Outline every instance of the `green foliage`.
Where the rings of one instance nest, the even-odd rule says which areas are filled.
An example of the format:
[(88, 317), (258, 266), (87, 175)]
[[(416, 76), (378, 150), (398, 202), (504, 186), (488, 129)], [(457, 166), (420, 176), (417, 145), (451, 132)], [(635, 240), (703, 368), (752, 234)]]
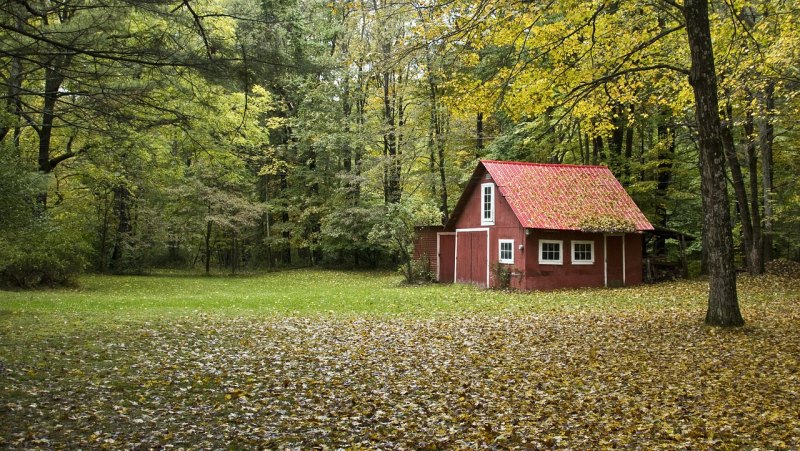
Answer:
[(85, 268), (90, 253), (81, 229), (83, 224), (72, 217), (57, 219), (47, 213), (39, 211), (36, 197), (46, 186), (46, 178), (27, 168), (3, 148), (0, 152), (0, 233), (0, 285), (22, 288), (29, 288), (41, 285), (57, 285), (66, 283)]
[(42, 285), (51, 286), (69, 283), (76, 275), (81, 273), (88, 263), (89, 247), (81, 234), (80, 230), (49, 218), (41, 218), (33, 221), (24, 228), (13, 231), (6, 230), (0, 238), (0, 285), (21, 288), (30, 288)]
[(501, 290), (509, 290), (511, 287), (511, 283), (513, 275), (512, 267), (510, 265), (497, 262), (492, 265), (492, 272), (494, 283), (495, 283), (494, 288)]
[(20, 158), (13, 156), (14, 149), (5, 141), (0, 149), (0, 213), (0, 231), (18, 229), (24, 227), (32, 220), (36, 196), (46, 185), (46, 180), (40, 176), (31, 168), (27, 168)]
[(432, 271), (430, 255), (424, 254), (419, 258), (412, 258), (411, 265), (411, 278), (409, 279), (405, 273), (405, 269), (401, 267), (397, 271), (405, 276), (405, 283), (430, 283), (436, 281), (436, 274)]
[(582, 219), (578, 225), (579, 229), (584, 232), (597, 233), (632, 233), (636, 230), (635, 225), (629, 220), (622, 218), (594, 215), (596, 216), (588, 216)]
[(368, 239), (372, 244), (382, 246), (388, 250), (395, 253), (400, 257), (404, 270), (404, 274), (407, 282), (412, 283), (416, 282), (412, 256), (415, 233), (415, 227), (425, 225), (432, 225), (440, 222), (440, 214), (434, 205), (418, 204), (407, 201), (400, 204), (387, 204), (381, 217), (368, 234)]

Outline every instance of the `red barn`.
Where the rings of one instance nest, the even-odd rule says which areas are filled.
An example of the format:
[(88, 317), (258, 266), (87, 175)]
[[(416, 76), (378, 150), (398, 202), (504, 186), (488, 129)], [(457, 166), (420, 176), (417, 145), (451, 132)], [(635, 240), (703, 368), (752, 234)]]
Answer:
[(523, 290), (634, 285), (642, 282), (642, 232), (654, 229), (607, 167), (493, 161), (482, 160), (474, 171), (448, 222), (441, 231), (427, 230), (427, 234), (436, 233), (436, 271), (440, 282), (470, 283), (485, 287), (498, 285), (497, 276), (503, 271), (511, 274), (510, 286)]

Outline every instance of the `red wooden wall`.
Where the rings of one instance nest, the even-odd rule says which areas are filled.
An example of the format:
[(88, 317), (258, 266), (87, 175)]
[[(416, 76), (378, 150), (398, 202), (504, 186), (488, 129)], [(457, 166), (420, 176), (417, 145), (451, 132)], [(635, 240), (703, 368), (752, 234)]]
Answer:
[(430, 261), (430, 270), (435, 275), (437, 271), (437, 233), (443, 230), (443, 226), (431, 226), (427, 227), (420, 227), (416, 229), (416, 233), (412, 258), (416, 260)]

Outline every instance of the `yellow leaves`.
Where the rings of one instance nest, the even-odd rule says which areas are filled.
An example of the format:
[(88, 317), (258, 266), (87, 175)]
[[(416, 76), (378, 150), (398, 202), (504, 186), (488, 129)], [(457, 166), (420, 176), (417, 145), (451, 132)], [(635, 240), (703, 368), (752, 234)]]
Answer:
[[(265, 448), (505, 448), (777, 449), (797, 447), (800, 442), (796, 393), (800, 392), (800, 342), (797, 279), (789, 262), (770, 269), (787, 275), (741, 279), (742, 306), (752, 326), (734, 331), (703, 328), (701, 321), (707, 285), (700, 280), (614, 290), (602, 289), (551, 293), (499, 294), (455, 286), (397, 288), (395, 278), (337, 272), (292, 272), (292, 277), (225, 281), (224, 294), (244, 300), (243, 284), (264, 295), (302, 297), (302, 305), (318, 302), (311, 312), (278, 315), (258, 313), (197, 311), (169, 317), (161, 311), (115, 324), (87, 317), (67, 330), (48, 330), (50, 340), (28, 339), (16, 316), (9, 316), (15, 335), (3, 334), (0, 358), (5, 385), (0, 435), (9, 447), (123, 448), (171, 446)], [(403, 315), (355, 313), (355, 304), (368, 296), (377, 304), (398, 303), (409, 311), (414, 303), (430, 303), (426, 309)], [(333, 302), (314, 298), (312, 291), (348, 300), (350, 309), (330, 315)], [(158, 278), (159, 303), (177, 279)], [(437, 307), (460, 300), (456, 312), (442, 313)], [(174, 288), (185, 301), (195, 294), (184, 286)]]

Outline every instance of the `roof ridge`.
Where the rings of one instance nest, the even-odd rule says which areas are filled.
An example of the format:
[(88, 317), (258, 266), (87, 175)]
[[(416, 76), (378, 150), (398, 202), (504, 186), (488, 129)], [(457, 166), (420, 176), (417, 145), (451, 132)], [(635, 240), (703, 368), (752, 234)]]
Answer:
[(483, 163), (511, 164), (518, 165), (534, 166), (553, 167), (564, 167), (587, 168), (599, 168), (608, 169), (608, 166), (600, 165), (578, 165), (574, 164), (552, 163), (542, 163), (524, 162), (514, 161), (492, 160), (487, 160), (481, 159), (480, 162)]

